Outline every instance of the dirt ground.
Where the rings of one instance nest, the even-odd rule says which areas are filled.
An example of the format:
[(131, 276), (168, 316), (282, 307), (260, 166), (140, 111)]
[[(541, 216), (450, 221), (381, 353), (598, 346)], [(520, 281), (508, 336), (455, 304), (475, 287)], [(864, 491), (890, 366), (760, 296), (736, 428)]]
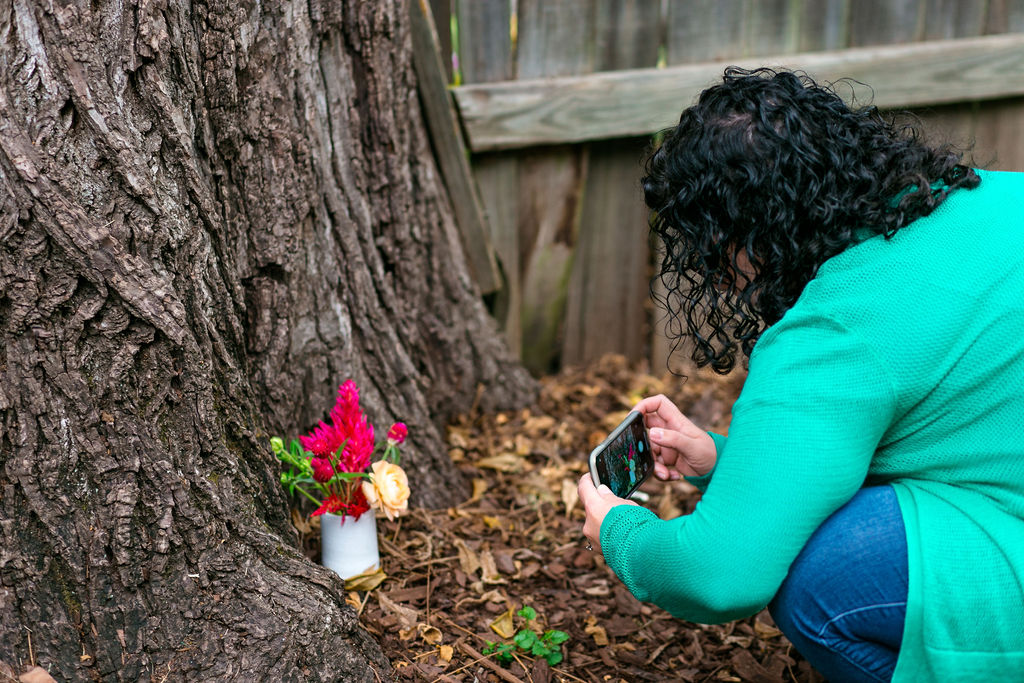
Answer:
[[(701, 426), (727, 432), (731, 405), (742, 384), (742, 375), (724, 378), (703, 372), (691, 372), (687, 381), (672, 376), (654, 377), (616, 357), (609, 357), (589, 367), (569, 370), (545, 379), (537, 405), (519, 412), (465, 416), (448, 428), (449, 453), (474, 486), (469, 501), (441, 510), (416, 509), (396, 522), (378, 519), (384, 582), (371, 590), (352, 590), (349, 598), (367, 629), (377, 637), (394, 667), (397, 680), (481, 682), (618, 681), (818, 681), (822, 679), (792, 648), (765, 612), (738, 622), (711, 626), (686, 623), (651, 605), (640, 603), (624, 588), (599, 555), (585, 549), (582, 508), (576, 496), (577, 480), (587, 469), (586, 456), (643, 396), (664, 392)], [(645, 504), (665, 519), (691, 512), (700, 494), (685, 481), (668, 484), (651, 480), (642, 489), (651, 496)], [(513, 635), (525, 628), (539, 635), (548, 630), (563, 631), (565, 641), (548, 647), (555, 665), (514, 645)], [(489, 643), (508, 643), (512, 661), (501, 664), (494, 653), (484, 655)], [(317, 532), (306, 528), (306, 549), (315, 558)], [(518, 612), (527, 605), (538, 615), (528, 623)]]

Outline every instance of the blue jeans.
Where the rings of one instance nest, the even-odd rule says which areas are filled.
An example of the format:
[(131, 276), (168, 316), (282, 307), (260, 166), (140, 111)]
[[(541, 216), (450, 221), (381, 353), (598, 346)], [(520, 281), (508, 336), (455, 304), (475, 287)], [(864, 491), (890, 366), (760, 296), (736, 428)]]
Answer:
[(847, 504), (834, 513), (817, 529), (792, 565), (788, 576), (768, 608), (779, 627), (800, 653), (830, 682), (863, 681), (889, 681), (893, 673), (902, 639), (908, 589), (907, 549), (905, 531), (895, 492), (889, 485), (861, 489)]

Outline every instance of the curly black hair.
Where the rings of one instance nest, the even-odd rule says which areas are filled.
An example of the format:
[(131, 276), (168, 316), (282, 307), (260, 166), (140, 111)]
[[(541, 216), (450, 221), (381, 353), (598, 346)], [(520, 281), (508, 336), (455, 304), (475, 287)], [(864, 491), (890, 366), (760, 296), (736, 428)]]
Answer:
[(738, 348), (748, 357), (763, 330), (783, 317), (824, 262), (864, 236), (861, 229), (890, 237), (907, 224), (932, 212), (954, 189), (977, 187), (981, 178), (961, 162), (961, 153), (949, 146), (931, 147), (923, 142), (915, 120), (905, 123), (885, 119), (875, 106), (850, 108), (830, 86), (819, 85), (803, 73), (728, 67), (722, 83), (703, 91), (695, 105), (682, 112), (678, 126), (665, 132), (662, 143), (648, 159), (643, 184), (646, 203), (652, 211), (651, 228), (664, 244), (660, 276), (666, 292), (651, 294), (666, 308), (674, 352), (687, 334), (694, 341), (692, 360), (723, 375), (734, 369)]

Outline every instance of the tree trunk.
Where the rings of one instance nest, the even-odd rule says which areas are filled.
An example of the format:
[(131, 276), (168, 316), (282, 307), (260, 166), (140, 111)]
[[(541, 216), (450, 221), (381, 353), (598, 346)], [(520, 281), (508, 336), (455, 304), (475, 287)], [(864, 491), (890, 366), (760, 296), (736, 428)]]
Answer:
[(485, 409), (516, 405), (530, 399), (533, 383), (502, 346), (469, 277), (417, 103), (404, 1), (139, 0), (135, 2), (10, 0), (0, 5), (0, 335), (0, 658), (16, 666), (34, 659), (60, 680), (389, 680), (391, 667), (346, 604), (342, 581), (300, 554), (267, 435), (293, 436), (326, 415), (341, 381), (356, 379), (369, 417), (381, 430), (399, 418), (411, 427), (405, 460), (418, 505), (448, 505), (463, 483), (445, 453), (441, 431), (445, 418), (478, 402)]

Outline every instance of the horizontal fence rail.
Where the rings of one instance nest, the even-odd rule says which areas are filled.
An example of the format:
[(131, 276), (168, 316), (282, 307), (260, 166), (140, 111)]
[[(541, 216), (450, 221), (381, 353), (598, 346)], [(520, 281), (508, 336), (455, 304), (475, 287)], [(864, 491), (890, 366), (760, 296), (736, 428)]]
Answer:
[(870, 86), (871, 90), (854, 90), (858, 100), (885, 108), (910, 107), (1024, 95), (1024, 33), (980, 37), (732, 60), (670, 67), (612, 71), (578, 76), (473, 84), (452, 89), (473, 152), (477, 152), (645, 135), (675, 124), (682, 109), (692, 104), (702, 90), (720, 80), (726, 66), (791, 68), (803, 71), (821, 83), (850, 78)]

